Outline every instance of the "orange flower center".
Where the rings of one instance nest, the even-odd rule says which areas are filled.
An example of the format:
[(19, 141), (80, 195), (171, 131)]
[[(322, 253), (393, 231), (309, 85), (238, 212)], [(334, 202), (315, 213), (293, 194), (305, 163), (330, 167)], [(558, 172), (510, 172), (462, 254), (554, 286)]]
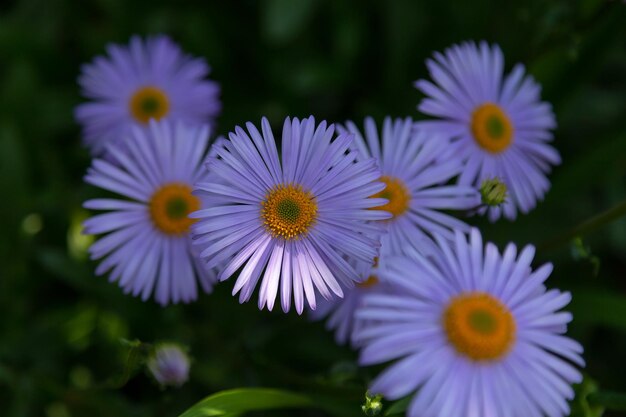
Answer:
[(364, 281), (356, 284), (357, 287), (362, 288), (370, 288), (378, 284), (379, 283), (379, 279), (375, 275), (371, 275)]
[(289, 240), (298, 238), (306, 234), (317, 218), (317, 204), (315, 198), (309, 191), (305, 191), (300, 185), (287, 184), (277, 186), (268, 192), (264, 200), (261, 205), (261, 218), (265, 227), (272, 236)]
[(155, 226), (162, 232), (169, 235), (181, 235), (189, 232), (189, 228), (196, 221), (187, 217), (190, 213), (199, 209), (201, 205), (199, 199), (193, 195), (191, 187), (185, 184), (176, 183), (172, 183), (163, 186), (153, 194), (149, 203), (149, 209), (151, 218)]
[(453, 298), (445, 310), (442, 318), (445, 332), (449, 341), (458, 352), (476, 361), (492, 361), (503, 357), (512, 347), (516, 334), (516, 326), (513, 316), (506, 306), (489, 294), (481, 292), (472, 292)]
[(513, 126), (508, 116), (498, 105), (491, 103), (485, 103), (475, 109), (472, 115), (471, 128), (472, 133), (478, 145), (487, 151), (493, 153), (499, 153), (507, 149), (511, 144), (513, 140)]
[(167, 95), (159, 88), (151, 86), (147, 86), (139, 89), (132, 95), (129, 104), (131, 114), (139, 123), (146, 123), (151, 119), (158, 120), (167, 115), (169, 111), (169, 101)]
[(388, 176), (383, 176), (379, 179), (387, 186), (383, 190), (371, 196), (371, 198), (384, 198), (390, 201), (386, 204), (371, 209), (382, 210), (387, 211), (393, 215), (392, 219), (405, 213), (409, 207), (411, 197), (408, 190), (402, 181), (397, 178)]

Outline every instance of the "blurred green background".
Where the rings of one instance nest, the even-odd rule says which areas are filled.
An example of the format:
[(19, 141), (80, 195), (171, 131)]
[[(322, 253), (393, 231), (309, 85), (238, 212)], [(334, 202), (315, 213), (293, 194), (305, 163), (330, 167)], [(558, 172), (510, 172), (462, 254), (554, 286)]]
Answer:
[[(622, 1), (572, 0), (504, 2), (500, 1), (319, 0), (216, 1), (40, 0), (0, 1), (0, 352), (0, 415), (9, 417), (130, 416), (176, 416), (204, 396), (223, 389), (247, 386), (270, 386), (308, 393), (340, 416), (359, 416), (365, 386), (376, 370), (355, 368), (355, 353), (335, 345), (323, 326), (292, 314), (258, 312), (255, 302), (242, 306), (230, 294), (231, 282), (217, 286), (215, 293), (189, 305), (164, 308), (123, 295), (118, 287), (93, 274), (94, 264), (86, 259), (87, 239), (80, 235), (79, 223), (87, 214), (80, 208), (83, 201), (99, 193), (81, 181), (90, 162), (71, 112), (81, 100), (75, 81), (82, 63), (103, 52), (107, 42), (126, 43), (132, 34), (168, 33), (191, 54), (205, 57), (213, 68), (211, 77), (222, 84), (223, 115), (219, 119), (218, 133), (223, 134), (248, 120), (257, 123), (264, 114), (278, 128), (286, 115), (341, 121), (372, 115), (379, 121), (386, 115), (420, 117), (415, 108), (421, 98), (411, 82), (426, 75), (424, 61), (431, 53), (463, 40), (487, 40), (502, 45), (508, 69), (522, 61), (543, 86), (543, 99), (553, 104), (559, 125), (555, 143), (564, 160), (551, 176), (553, 188), (539, 208), (513, 222), (501, 221), (493, 226), (475, 218), (468, 221), (481, 227), (486, 238), (501, 245), (509, 241), (540, 244), (626, 198), (626, 6)], [(567, 244), (540, 249), (536, 264), (551, 260), (557, 266), (548, 285), (573, 292), (571, 335), (585, 344), (586, 371), (603, 389), (626, 392), (626, 221), (622, 219), (586, 235), (578, 249)], [(174, 340), (189, 345), (194, 361), (190, 382), (177, 390), (160, 390), (141, 369), (123, 382), (128, 350), (119, 339)], [(255, 415), (325, 416), (324, 411), (293, 411)]]

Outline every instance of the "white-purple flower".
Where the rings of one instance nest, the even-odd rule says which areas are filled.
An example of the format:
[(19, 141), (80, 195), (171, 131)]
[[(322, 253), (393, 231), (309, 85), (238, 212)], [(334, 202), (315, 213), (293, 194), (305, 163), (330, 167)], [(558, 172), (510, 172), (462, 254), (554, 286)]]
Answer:
[(197, 256), (196, 249), (191, 243), (190, 228), (194, 221), (186, 216), (191, 212), (201, 207), (201, 200), (192, 194), (192, 186), (207, 175), (202, 163), (208, 147), (208, 127), (191, 127), (165, 120), (160, 122), (151, 121), (147, 129), (134, 128), (130, 137), (123, 147), (112, 145), (107, 148), (107, 160), (95, 159), (85, 178), (86, 182), (121, 196), (122, 199), (105, 198), (89, 200), (83, 204), (88, 209), (107, 210), (107, 213), (95, 215), (83, 223), (87, 234), (105, 234), (89, 248), (91, 259), (103, 259), (95, 271), (99, 275), (111, 270), (109, 280), (118, 282), (125, 292), (146, 300), (154, 293), (155, 300), (162, 305), (196, 300), (198, 282), (205, 292), (210, 292), (216, 279), (215, 271), (206, 268)]
[(205, 60), (187, 55), (168, 36), (160, 35), (144, 39), (137, 36), (132, 37), (128, 46), (112, 44), (107, 46), (108, 56), (98, 56), (90, 63), (84, 65), (78, 81), (83, 95), (91, 101), (77, 106), (75, 113), (76, 119), (83, 127), (83, 139), (94, 155), (101, 155), (109, 143), (124, 142), (133, 126), (145, 126), (151, 118), (157, 120), (164, 118), (181, 121), (190, 124), (207, 124), (211, 127), (221, 108), (219, 97), (219, 85), (206, 79), (210, 69)]
[(517, 64), (508, 76), (503, 76), (504, 60), (501, 49), (496, 45), (489, 46), (485, 41), (478, 44), (469, 42), (447, 48), (444, 54), (436, 53), (426, 63), (433, 82), (420, 80), (414, 85), (427, 96), (418, 107), (421, 112), (440, 118), (419, 123), (422, 127), (452, 139), (457, 154), (467, 162), (459, 179), (459, 184), (479, 186), (483, 180), (499, 177), (505, 183), (509, 191), (509, 197), (504, 204), (483, 209), (492, 222), (503, 216), (511, 220), (516, 218), (518, 210), (525, 214), (535, 207), (538, 200), (542, 200), (550, 185), (546, 177), (553, 165), (559, 164), (561, 160), (558, 153), (550, 144), (553, 138), (551, 131), (556, 125), (551, 105), (540, 100), (540, 87), (531, 76), (526, 75), (523, 65)]
[(447, 142), (441, 137), (433, 136), (415, 128), (414, 121), (410, 118), (392, 120), (389, 116), (384, 120), (380, 137), (374, 120), (368, 117), (365, 121), (364, 138), (356, 125), (349, 120), (346, 124), (347, 131), (355, 134), (354, 146), (364, 158), (375, 157), (378, 161), (386, 188), (375, 196), (389, 199), (388, 203), (378, 209), (389, 211), (393, 217), (385, 222), (388, 227), (388, 233), (381, 235), (381, 258), (391, 254), (399, 254), (410, 246), (422, 251), (431, 244), (433, 234), (438, 233), (451, 239), (455, 236), (453, 230), (469, 231), (469, 226), (460, 220), (442, 211), (445, 210), (467, 210), (476, 208), (480, 203), (480, 197), (476, 189), (467, 185), (452, 185), (446, 184), (461, 172), (463, 166), (461, 158), (452, 156), (447, 148)]
[(172, 343), (162, 343), (155, 347), (146, 364), (150, 373), (159, 384), (163, 387), (169, 386), (180, 387), (189, 379), (190, 360), (187, 354), (179, 345)]
[(240, 293), (240, 302), (248, 301), (256, 286), (260, 283), (259, 308), (272, 309), (279, 289), (282, 307), (285, 312), (290, 310), (292, 296), (298, 314), (303, 311), (305, 298), (311, 308), (316, 309), (316, 291), (325, 298), (343, 295), (342, 287), (350, 287), (360, 278), (352, 262), (370, 265), (378, 254), (380, 227), (368, 222), (389, 218), (389, 213), (370, 208), (387, 203), (385, 199), (369, 197), (384, 189), (384, 184), (378, 181), (380, 172), (374, 159), (357, 161), (357, 152), (350, 149), (354, 136), (350, 134), (335, 135), (334, 125), (327, 126), (325, 121), (316, 126), (314, 117), (301, 120), (286, 118), (282, 134), (282, 151), (280, 156), (268, 121), (263, 118), (260, 131), (251, 123), (246, 124), (247, 132), (238, 126), (226, 140), (214, 146), (215, 156), (208, 158), (207, 166), (212, 177), (197, 185), (197, 193), (211, 201), (211, 205), (190, 215), (199, 220), (193, 227), (194, 238), (202, 248), (201, 256), (207, 259), (209, 268), (226, 262), (219, 275), (219, 280), (226, 280), (241, 269), (233, 289), (233, 294)]
[(365, 297), (365, 305), (355, 313), (357, 320), (372, 321), (369, 326), (360, 328), (355, 334), (355, 340), (364, 345), (359, 362), (364, 365), (396, 361), (378, 376), (370, 387), (370, 392), (384, 394), (389, 400), (415, 393), (407, 412), (408, 417), (462, 417), (472, 415), (488, 417), (556, 417), (569, 415), (568, 399), (575, 397), (571, 384), (582, 381), (581, 373), (573, 364), (583, 367), (582, 346), (565, 335), (572, 314), (559, 311), (571, 301), (570, 293), (546, 289), (544, 282), (552, 272), (552, 264), (546, 264), (533, 271), (531, 265), (535, 250), (529, 244), (518, 255), (515, 245), (509, 243), (502, 255), (491, 242), (484, 246), (479, 232), (473, 228), (469, 242), (466, 236), (458, 231), (454, 242), (438, 237), (438, 250), (427, 257), (415, 252), (405, 257), (391, 258), (379, 273), (398, 288), (394, 295), (372, 294)]

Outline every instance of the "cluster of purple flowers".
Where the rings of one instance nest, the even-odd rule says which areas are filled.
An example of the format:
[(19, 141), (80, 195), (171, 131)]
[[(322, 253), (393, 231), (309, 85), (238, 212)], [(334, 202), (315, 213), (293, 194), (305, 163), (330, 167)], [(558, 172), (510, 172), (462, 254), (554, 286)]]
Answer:
[[(546, 176), (561, 159), (550, 143), (555, 122), (550, 105), (540, 100), (540, 86), (518, 65), (505, 76), (503, 54), (497, 45), (466, 43), (449, 48), (426, 62), (432, 80), (418, 80), (415, 85), (425, 96), (417, 109), (433, 118), (421, 121), (386, 118), (380, 127), (367, 117), (361, 130), (352, 120), (336, 125), (310, 118), (285, 118), (279, 143), (265, 117), (258, 126), (249, 122), (210, 143), (220, 106), (218, 84), (206, 79), (210, 69), (204, 60), (187, 56), (168, 37), (162, 36), (147, 39), (133, 38), (128, 46), (110, 45), (107, 57), (99, 57), (84, 67), (79, 81), (89, 101), (76, 108), (76, 119), (83, 125), (84, 141), (95, 157), (85, 181), (122, 197), (88, 200), (84, 207), (107, 211), (85, 221), (86, 233), (104, 235), (89, 249), (93, 259), (102, 259), (95, 273), (106, 274), (126, 292), (164, 305), (197, 299), (199, 286), (207, 294), (217, 282), (234, 278), (233, 293), (246, 303), (258, 287), (258, 307), (272, 310), (278, 297), (285, 313), (293, 306), (300, 315), (306, 308), (314, 319), (327, 319), (327, 327), (336, 331), (336, 341), (361, 349), (360, 362), (364, 365), (396, 361), (371, 383), (371, 391), (393, 400), (415, 392), (407, 416), (565, 416), (569, 411), (567, 400), (573, 397), (571, 384), (581, 380), (582, 346), (565, 336), (571, 314), (558, 311), (569, 303), (570, 295), (543, 286), (552, 270), (550, 263), (533, 270), (534, 247), (528, 245), (518, 254), (514, 243), (501, 252), (458, 216), (479, 213), (494, 221), (530, 211), (550, 188)], [(493, 181), (507, 189), (507, 199), (481, 199), (481, 185)]]

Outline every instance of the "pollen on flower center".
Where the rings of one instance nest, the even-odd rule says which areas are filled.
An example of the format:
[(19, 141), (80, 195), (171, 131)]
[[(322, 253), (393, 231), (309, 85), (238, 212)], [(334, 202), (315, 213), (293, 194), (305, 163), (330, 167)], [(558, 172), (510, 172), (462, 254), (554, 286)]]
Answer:
[(190, 213), (199, 209), (201, 204), (198, 198), (193, 195), (191, 187), (186, 184), (176, 183), (172, 183), (163, 186), (156, 191), (152, 196), (149, 203), (149, 209), (151, 218), (154, 224), (161, 232), (171, 235), (180, 235), (188, 232), (190, 227), (195, 220), (187, 217)]
[(486, 293), (474, 292), (461, 295), (453, 299), (444, 311), (442, 319), (447, 339), (457, 351), (475, 361), (492, 361), (503, 357), (512, 347), (516, 334), (516, 326), (513, 316), (507, 307), (494, 297)]
[(158, 120), (167, 115), (169, 108), (169, 101), (167, 95), (159, 88), (151, 86), (147, 86), (139, 89), (133, 94), (130, 100), (129, 105), (131, 113), (135, 119), (141, 123), (146, 123), (151, 119)]
[(471, 127), (472, 134), (479, 146), (491, 153), (500, 153), (509, 147), (512, 142), (513, 136), (513, 126), (507, 114), (503, 111), (501, 107), (493, 103), (486, 103), (477, 107), (472, 114)]
[(384, 198), (390, 200), (387, 204), (373, 208), (377, 210), (385, 210), (392, 214), (394, 218), (403, 214), (406, 212), (409, 206), (411, 197), (408, 190), (402, 181), (397, 178), (389, 176), (382, 176), (380, 179), (381, 182), (385, 183), (386, 187), (381, 191), (371, 196), (371, 198)]
[(268, 231), (272, 236), (287, 239), (291, 239), (298, 238), (307, 233), (317, 217), (317, 204), (315, 198), (310, 192), (306, 191), (299, 185), (286, 184), (278, 186), (269, 191), (261, 205), (261, 218), (264, 225)]

